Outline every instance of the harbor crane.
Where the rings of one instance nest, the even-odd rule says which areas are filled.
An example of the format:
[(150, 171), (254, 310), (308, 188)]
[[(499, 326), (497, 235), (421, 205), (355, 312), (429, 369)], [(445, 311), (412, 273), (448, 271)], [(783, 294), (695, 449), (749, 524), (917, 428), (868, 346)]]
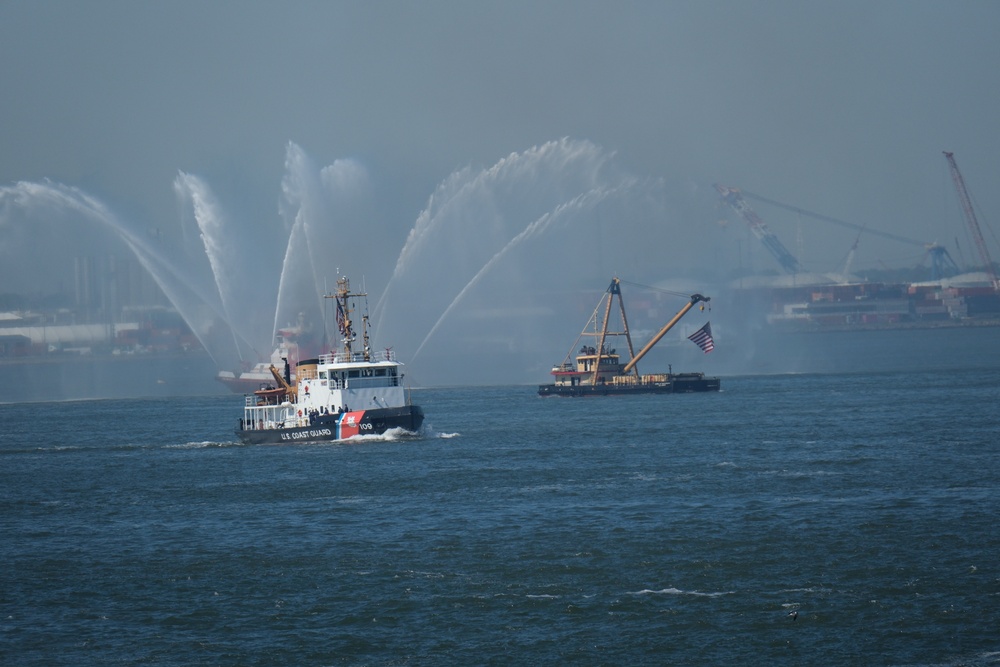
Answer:
[[(954, 275), (960, 272), (959, 268), (951, 256), (946, 247), (936, 242), (926, 242), (875, 229), (865, 225), (861, 225), (811, 211), (775, 200), (744, 190), (741, 194), (746, 198), (791, 211), (797, 214), (844, 227), (851, 228), (872, 236), (876, 236), (904, 243), (923, 247), (931, 260), (931, 276), (934, 281), (948, 275)], [(857, 239), (851, 250), (857, 249)]]
[(740, 189), (714, 184), (717, 190), (725, 202), (738, 213), (749, 226), (752, 232), (771, 253), (787, 274), (798, 274), (801, 270), (799, 262), (785, 247), (771, 230), (743, 198)]
[(955, 160), (953, 152), (944, 151), (943, 154), (948, 162), (951, 174), (972, 236), (975, 243), (985, 270), (995, 291), (1000, 291), (1000, 280), (997, 275), (969, 195), (963, 178)]
[(715, 188), (722, 197), (722, 201), (726, 202), (750, 226), (750, 230), (771, 253), (785, 271), (790, 274), (799, 273), (803, 268), (799, 266), (799, 262), (778, 239), (771, 230), (743, 198), (739, 188), (731, 188), (716, 183)]

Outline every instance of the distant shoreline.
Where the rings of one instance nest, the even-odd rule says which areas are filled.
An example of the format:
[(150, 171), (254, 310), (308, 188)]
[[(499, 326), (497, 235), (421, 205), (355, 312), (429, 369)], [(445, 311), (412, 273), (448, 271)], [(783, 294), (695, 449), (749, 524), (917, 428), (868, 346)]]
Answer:
[(204, 358), (211, 362), (211, 357), (202, 349), (185, 352), (156, 352), (133, 354), (113, 354), (109, 353), (83, 354), (47, 354), (0, 358), (0, 366), (10, 366), (40, 364), (54, 364), (108, 362), (116, 363), (125, 362), (175, 360), (185, 359), (186, 360)]
[(939, 329), (981, 328), (1000, 327), (1000, 319), (983, 319), (884, 323), (870, 323), (823, 325), (819, 324), (803, 325), (781, 324), (768, 324), (767, 328), (776, 333), (797, 333), (818, 334), (827, 333), (914, 330)]

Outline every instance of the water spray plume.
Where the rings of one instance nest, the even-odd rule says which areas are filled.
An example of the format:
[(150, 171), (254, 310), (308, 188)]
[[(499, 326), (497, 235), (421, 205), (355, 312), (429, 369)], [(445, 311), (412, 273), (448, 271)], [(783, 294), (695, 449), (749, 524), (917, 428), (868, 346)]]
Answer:
[(321, 187), (317, 172), (308, 157), (296, 144), (289, 142), (286, 148), (285, 175), (282, 182), (283, 195), (279, 209), (290, 235), (280, 273), (278, 298), (275, 309), (273, 332), (274, 337), (282, 325), (298, 322), (300, 316), (312, 322), (322, 322), (322, 296), (315, 288), (321, 283), (313, 257), (312, 227), (326, 217), (323, 205)]
[(611, 189), (595, 189), (582, 194), (569, 201), (559, 205), (554, 211), (545, 214), (530, 224), (489, 260), (455, 297), (428, 332), (412, 357), (411, 362), (415, 360), (428, 342), (465, 295), (507, 254), (525, 241), (545, 232), (548, 227), (558, 221), (563, 221), (573, 213), (592, 207), (615, 192), (627, 189), (628, 184)]
[(211, 306), (213, 301), (204, 291), (190, 281), (187, 275), (148, 243), (146, 239), (130, 230), (100, 201), (76, 188), (54, 183), (20, 182), (13, 186), (0, 188), (0, 199), (28, 211), (36, 211), (47, 206), (59, 210), (76, 212), (88, 220), (105, 226), (114, 231), (130, 250), (189, 324), (194, 334), (217, 363), (212, 348), (208, 343), (206, 326), (198, 326), (202, 318), (197, 316), (194, 308), (185, 308), (184, 304), (196, 302)]
[[(181, 207), (182, 252), (171, 257), (120, 222), (105, 205), (78, 190), (61, 185), (20, 183), (0, 190), (4, 208), (49, 206), (81, 214), (114, 230), (167, 296), (220, 368), (228, 369), (251, 350), (261, 362), (281, 328), (292, 326), (304, 342), (310, 334), (318, 347), (335, 338), (326, 329), (324, 286), (334, 284), (339, 268), (358, 280), (373, 275), (383, 285), (373, 311), (374, 345), (391, 344), (398, 350), (417, 339), (415, 332), (426, 331), (413, 356), (426, 355), (430, 342), (441, 336), (447, 320), (451, 349), (497, 349), (499, 362), (511, 353), (522, 363), (547, 351), (539, 344), (526, 351), (519, 341), (541, 335), (540, 310), (553, 314), (571, 304), (542, 295), (534, 308), (525, 292), (540, 285), (558, 291), (591, 284), (595, 273), (605, 280), (603, 263), (635, 262), (636, 254), (653, 254), (659, 239), (649, 239), (648, 229), (663, 229), (659, 184), (638, 181), (617, 169), (610, 154), (591, 142), (562, 139), (510, 154), (485, 169), (464, 168), (448, 176), (429, 197), (395, 258), (389, 251), (392, 236), (374, 226), (375, 200), (366, 169), (353, 160), (339, 160), (320, 169), (296, 143), (287, 143), (278, 212), (284, 238), (273, 244), (248, 231), (247, 221), (229, 215), (204, 179), (179, 171), (173, 184)], [(268, 276), (267, 266), (281, 267), (277, 275)]]
[[(517, 205), (526, 200), (563, 201), (595, 185), (600, 178), (596, 175), (606, 163), (607, 155), (591, 142), (562, 139), (534, 147), (522, 153), (512, 153), (489, 168), (478, 172), (469, 167), (453, 173), (434, 192), (409, 233), (382, 298), (374, 310), (378, 313), (394, 282), (409, 269), (414, 260), (432, 241), (436, 231), (447, 224), (453, 215), (465, 215), (469, 206), (496, 205)], [(506, 201), (504, 195), (514, 195)]]
[(450, 262), (464, 262), (462, 267), (451, 267), (448, 278), (463, 284), (519, 232), (524, 220), (534, 220), (584, 192), (618, 180), (619, 176), (609, 169), (610, 156), (592, 142), (566, 139), (546, 143), (523, 152), (510, 154), (486, 170), (466, 168), (451, 174), (434, 192), (409, 233), (388, 283), (375, 307), (376, 337), (380, 333), (391, 294), (401, 285), (407, 275), (427, 267), (419, 262), (427, 256), (439, 255), (443, 249), (453, 249)]
[[(197, 177), (180, 171), (175, 182), (175, 190), (186, 193), (192, 205), (195, 220), (199, 228), (206, 255), (209, 259), (226, 321), (232, 324), (234, 320), (232, 315), (236, 307), (230, 284), (233, 274), (232, 268), (237, 264), (238, 258), (233, 255), (232, 246), (224, 241), (227, 235), (227, 224), (219, 206), (206, 184)], [(233, 334), (234, 345), (241, 362), (243, 357), (235, 330)]]

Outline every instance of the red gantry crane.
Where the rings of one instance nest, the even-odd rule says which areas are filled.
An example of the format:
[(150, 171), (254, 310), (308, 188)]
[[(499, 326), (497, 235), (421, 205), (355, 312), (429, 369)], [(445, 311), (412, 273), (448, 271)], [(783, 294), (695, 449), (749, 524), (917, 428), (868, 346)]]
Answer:
[(954, 158), (954, 153), (945, 151), (943, 153), (948, 162), (953, 180), (972, 236), (979, 252), (980, 258), (984, 264), (984, 268), (995, 291), (1000, 291), (1000, 283), (987, 247), (982, 232), (963, 178)]

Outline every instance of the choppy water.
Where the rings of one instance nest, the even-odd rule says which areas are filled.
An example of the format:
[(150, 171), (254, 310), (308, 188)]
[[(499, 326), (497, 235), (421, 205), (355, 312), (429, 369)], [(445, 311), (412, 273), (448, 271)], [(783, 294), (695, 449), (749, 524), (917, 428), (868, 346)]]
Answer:
[(239, 397), (0, 405), (0, 664), (17, 665), (735, 664), (1000, 665), (1000, 437), (1000, 371), (728, 377), (721, 394), (540, 400), (532, 387), (414, 390), (429, 419), (421, 438), (329, 445), (241, 446), (230, 435), (242, 404)]

